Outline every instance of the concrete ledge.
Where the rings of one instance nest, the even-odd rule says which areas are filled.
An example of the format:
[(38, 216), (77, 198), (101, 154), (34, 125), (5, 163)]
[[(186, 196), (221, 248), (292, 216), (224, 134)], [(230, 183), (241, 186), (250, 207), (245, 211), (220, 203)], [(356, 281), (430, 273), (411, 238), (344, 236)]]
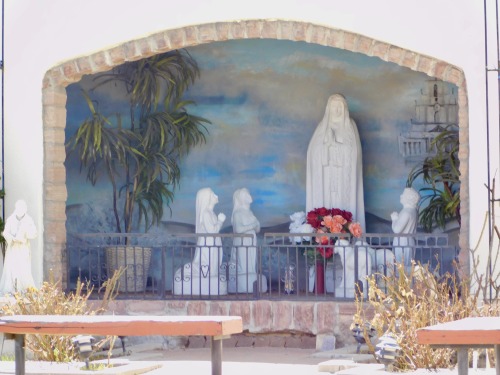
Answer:
[(355, 362), (351, 360), (337, 360), (333, 359), (335, 360), (331, 360), (323, 362), (318, 364), (318, 372), (323, 372), (336, 373), (343, 370), (347, 369), (351, 369), (351, 368), (360, 366), (360, 364)]
[[(27, 361), (25, 365), (25, 371), (26, 375), (56, 375), (60, 374), (69, 375), (95, 374), (118, 375), (126, 375), (143, 374), (161, 368), (162, 364), (158, 362), (134, 361), (130, 361), (126, 359), (111, 359), (110, 363), (114, 366), (97, 371), (93, 371), (81, 370), (85, 366), (84, 362), (60, 363), (37, 361)], [(0, 361), (0, 374), (15, 374), (15, 361)], [(108, 360), (94, 361), (91, 363), (102, 363), (106, 364)]]

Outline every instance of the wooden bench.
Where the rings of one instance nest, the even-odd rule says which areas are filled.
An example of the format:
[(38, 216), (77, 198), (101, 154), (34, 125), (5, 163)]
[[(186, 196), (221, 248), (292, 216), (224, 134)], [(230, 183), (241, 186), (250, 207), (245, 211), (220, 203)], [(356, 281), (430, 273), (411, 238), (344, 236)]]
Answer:
[(55, 335), (66, 335), (137, 336), (159, 335), (166, 336), (211, 336), (211, 353), (212, 375), (220, 375), (222, 371), (222, 339), (226, 338), (233, 334), (242, 332), (242, 318), (238, 316), (129, 316), (107, 315), (86, 316), (82, 315), (17, 315), (0, 317), (0, 332), (6, 333), (6, 338), (15, 339), (15, 359), (16, 375), (25, 375), (25, 334)]
[(457, 362), (459, 375), (467, 375), (469, 366), (468, 353), (468, 348), (483, 348), (494, 347), (495, 350), (496, 374), (500, 375), (500, 317), (471, 317), (455, 321), (435, 325), (417, 330), (417, 340), (419, 344), (427, 344), (433, 347), (441, 347), (457, 349)]

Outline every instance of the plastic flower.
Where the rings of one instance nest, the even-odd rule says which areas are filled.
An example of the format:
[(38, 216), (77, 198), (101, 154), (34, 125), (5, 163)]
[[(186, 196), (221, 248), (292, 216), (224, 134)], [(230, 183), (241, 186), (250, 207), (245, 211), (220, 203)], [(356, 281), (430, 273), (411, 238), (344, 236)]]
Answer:
[(321, 224), (325, 226), (328, 230), (329, 233), (341, 233), (345, 232), (344, 227), (344, 226), (347, 222), (347, 220), (340, 215), (337, 215), (333, 216), (329, 215), (324, 217), (322, 222)]
[(355, 237), (359, 238), (362, 234), (362, 230), (361, 226), (358, 222), (354, 222), (349, 225), (349, 230), (351, 234)]
[[(315, 238), (316, 242), (322, 245), (327, 245), (329, 242), (329, 237), (327, 236), (316, 236)], [(327, 233), (322, 230), (323, 229), (318, 229), (316, 233), (322, 234), (320, 233)]]
[(306, 221), (314, 230), (318, 235), (314, 237), (314, 242), (322, 246), (321, 247), (311, 248), (307, 249), (306, 253), (311, 259), (318, 260), (333, 258), (334, 246), (337, 241), (338, 237), (322, 235), (328, 233), (349, 233), (355, 237), (361, 237), (362, 233), (361, 226), (358, 222), (353, 222), (352, 213), (338, 208), (333, 208), (329, 209), (324, 207), (320, 207), (308, 212), (306, 216)]
[(334, 253), (334, 251), (332, 247), (328, 247), (324, 248), (319, 248), (318, 251), (322, 256), (323, 258), (327, 259), (332, 257)]
[[(304, 253), (311, 261), (323, 261), (333, 257), (335, 244), (339, 237), (325, 235), (327, 234), (344, 233), (349, 233), (355, 237), (361, 237), (362, 231), (360, 224), (353, 221), (352, 213), (348, 211), (335, 208), (329, 209), (323, 207), (316, 208), (308, 212), (305, 218), (307, 229), (301, 228), (301, 231), (298, 230), (294, 233), (309, 233), (309, 229), (312, 233), (316, 233), (313, 241), (320, 246), (306, 248)], [(292, 223), (290, 226), (290, 232), (293, 233), (293, 221), (296, 225), (301, 224), (304, 217), (302, 212), (290, 216)], [(302, 243), (312, 244), (309, 240), (303, 237)], [(296, 243), (300, 243), (298, 240)]]

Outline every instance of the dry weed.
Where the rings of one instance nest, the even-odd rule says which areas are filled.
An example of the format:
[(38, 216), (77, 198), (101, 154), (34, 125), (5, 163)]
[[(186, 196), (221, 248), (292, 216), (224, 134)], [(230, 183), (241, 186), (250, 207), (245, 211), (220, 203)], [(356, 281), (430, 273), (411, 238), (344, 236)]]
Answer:
[[(389, 277), (381, 275), (371, 275), (368, 280), (369, 284), (369, 292), (367, 301), (361, 299), (356, 300), (357, 312), (354, 317), (354, 323), (364, 326), (367, 321), (376, 329), (378, 337), (386, 333), (392, 333), (397, 339), (398, 343), (401, 348), (400, 355), (393, 367), (399, 371), (413, 370), (419, 368), (426, 368), (430, 369), (451, 367), (456, 364), (455, 351), (448, 349), (434, 349), (427, 345), (418, 345), (416, 331), (427, 326), (472, 316), (498, 316), (500, 311), (499, 303), (484, 304), (479, 301), (477, 293), (471, 295), (468, 280), (459, 281), (454, 275), (448, 273), (440, 277), (435, 276), (427, 266), (413, 264), (410, 274), (405, 274), (404, 264), (395, 264), (396, 270), (395, 275)], [(383, 287), (379, 287), (376, 282), (381, 278)], [(373, 346), (368, 348), (373, 352)], [(367, 319), (368, 314), (373, 318)]]
[[(39, 289), (31, 288), (21, 293), (15, 293), (13, 301), (2, 306), (2, 315), (96, 315), (105, 311), (110, 301), (115, 298), (117, 281), (123, 270), (117, 270), (113, 276), (104, 283), (105, 293), (100, 305), (96, 308), (90, 308), (87, 302), (92, 293), (93, 289), (90, 283), (82, 283), (79, 279), (74, 292), (66, 293), (62, 289), (60, 281), (55, 282), (51, 276), (50, 281), (43, 283)], [(59, 362), (66, 362), (79, 360), (78, 350), (72, 342), (74, 336), (58, 335), (26, 335), (26, 348), (32, 352), (35, 360)], [(94, 344), (94, 351), (101, 349), (105, 344), (114, 342), (113, 337), (105, 337)]]

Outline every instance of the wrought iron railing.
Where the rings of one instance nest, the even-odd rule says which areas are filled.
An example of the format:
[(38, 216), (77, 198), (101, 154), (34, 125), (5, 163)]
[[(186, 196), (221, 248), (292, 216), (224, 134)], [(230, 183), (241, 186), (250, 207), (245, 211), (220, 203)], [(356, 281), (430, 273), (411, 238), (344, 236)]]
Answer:
[[(422, 234), (410, 235), (379, 234), (366, 234), (361, 238), (338, 238), (333, 234), (325, 234), (328, 239), (324, 246), (309, 238), (310, 234), (266, 233), (254, 247), (252, 236), (232, 234), (175, 234), (162, 236), (142, 234), (83, 234), (68, 242), (68, 288), (73, 290), (78, 279), (89, 283), (97, 297), (103, 292), (100, 288), (116, 269), (124, 271), (119, 281), (119, 298), (138, 299), (207, 299), (238, 300), (261, 299), (302, 299), (306, 300), (353, 299), (358, 291), (368, 292), (366, 276), (374, 273), (381, 281), (383, 275), (391, 276), (395, 274), (394, 262), (415, 262), (429, 265), (432, 270), (441, 275), (447, 272), (453, 273), (458, 253), (457, 247), (449, 244), (447, 236)], [(329, 256), (326, 261), (322, 254)]]

